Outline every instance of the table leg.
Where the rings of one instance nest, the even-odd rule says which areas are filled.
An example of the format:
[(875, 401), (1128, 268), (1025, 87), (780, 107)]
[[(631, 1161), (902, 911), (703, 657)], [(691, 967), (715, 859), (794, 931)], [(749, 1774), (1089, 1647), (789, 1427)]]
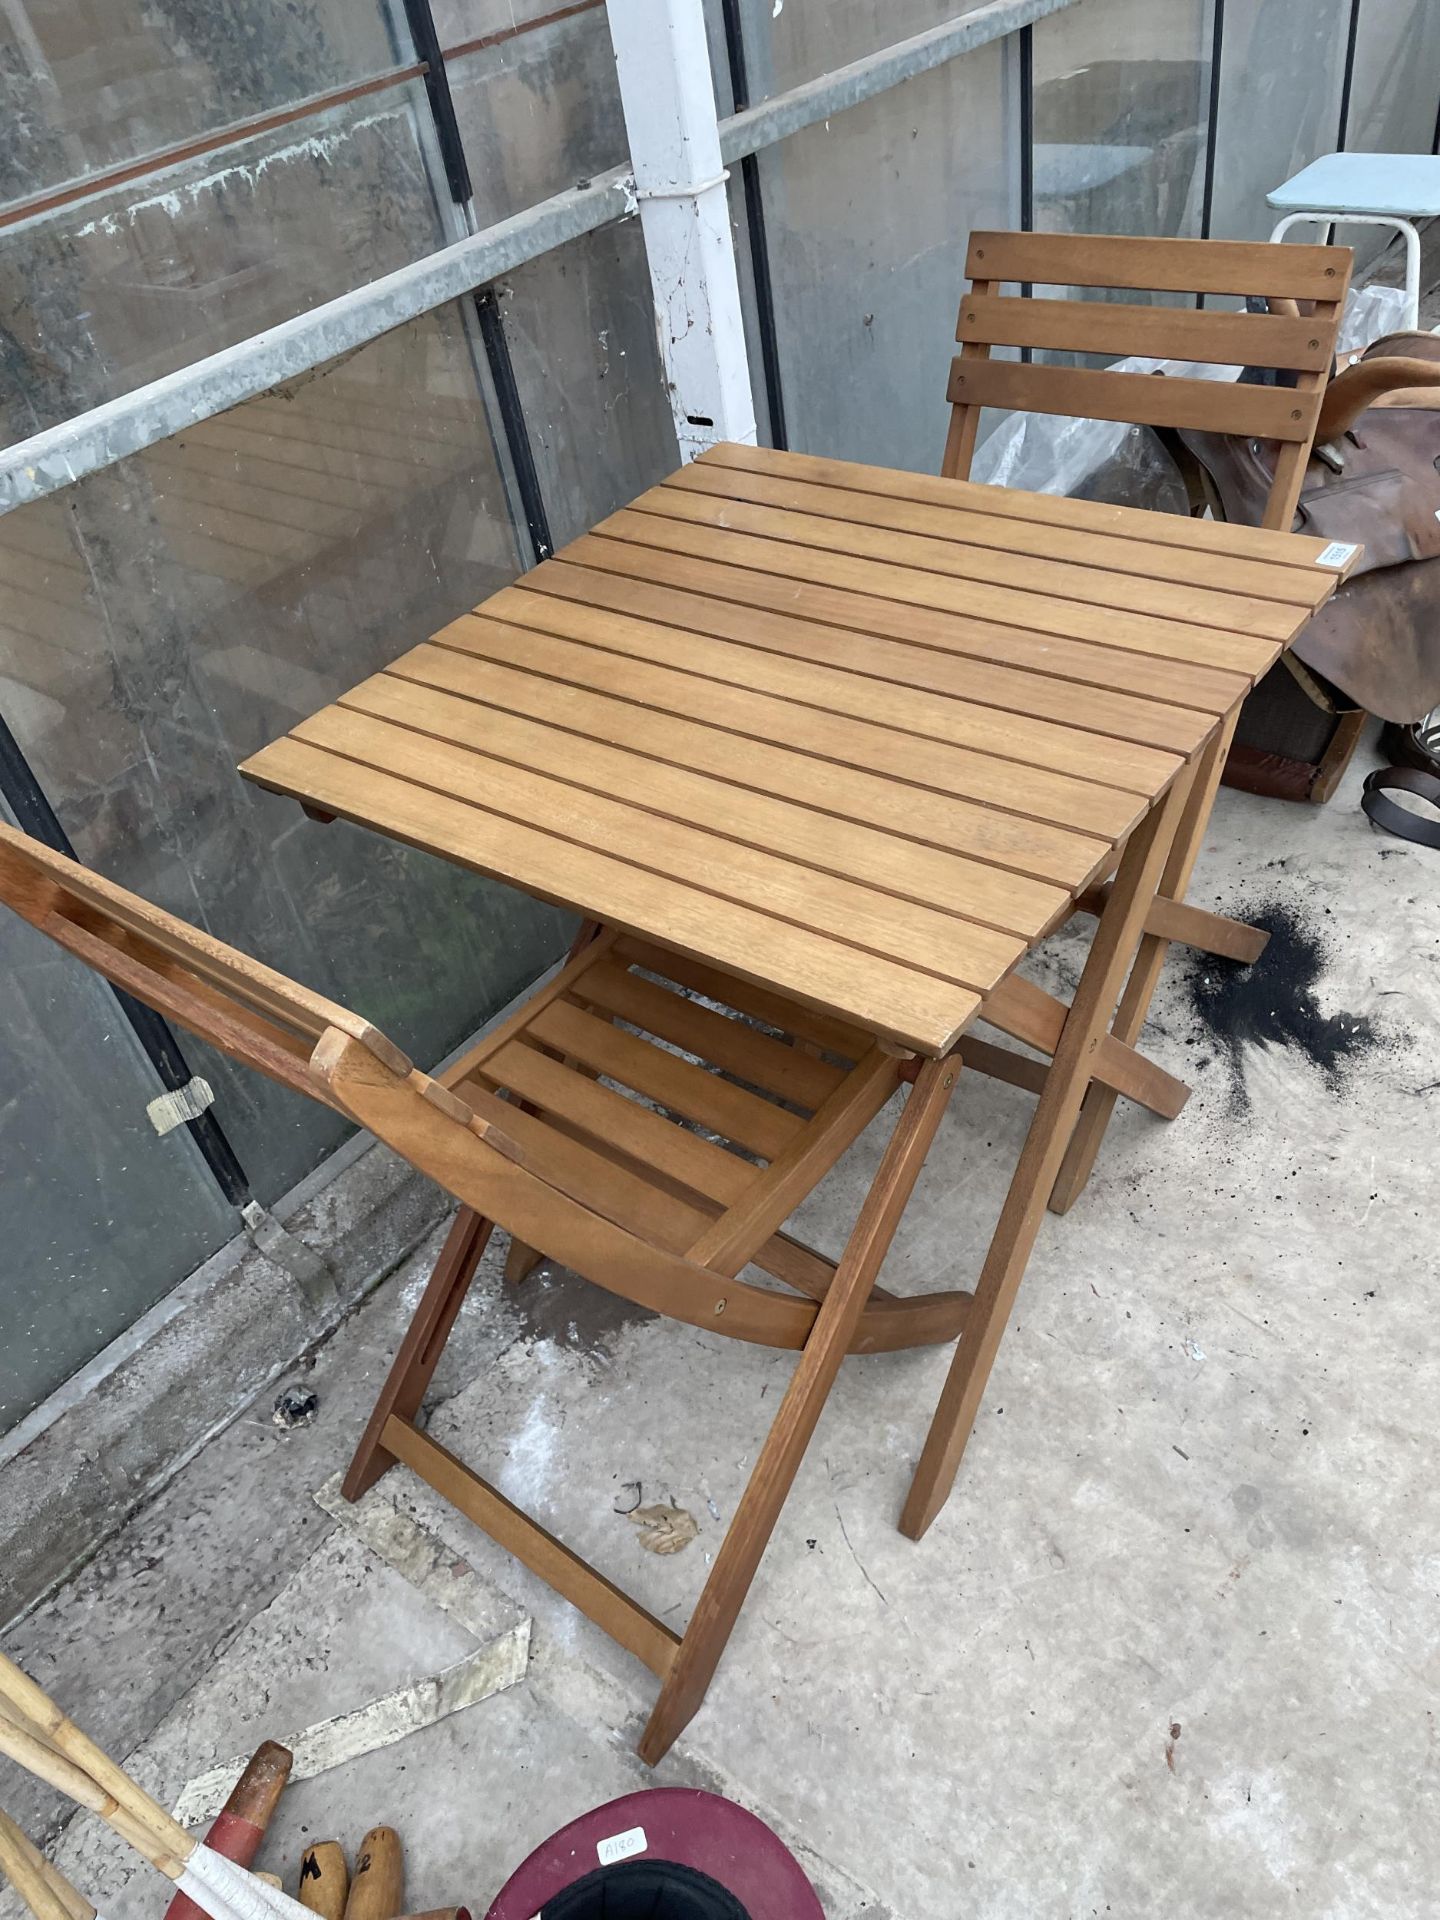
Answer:
[[(1238, 715), (1238, 708), (1200, 758), (1183, 817), (1161, 879), (1159, 898), (1182, 904), (1205, 835)], [(1116, 1093), (1096, 1081), (1090, 1085), (1048, 1202), (1052, 1211), (1062, 1215), (1074, 1204), (1089, 1178), (1115, 1104)], [(1148, 933), (1142, 938), (1112, 1030), (1119, 1041), (1132, 1046), (1138, 1042), (1171, 942), (1162, 934)]]
[(928, 1152), (961, 1069), (954, 1056), (925, 1062), (916, 1078), (780, 1406), (650, 1718), (638, 1751), (647, 1764), (656, 1765), (697, 1711), (725, 1647)]
[(1088, 1085), (1090, 1062), (1104, 1035), (1128, 964), (1134, 955), (1168, 855), (1204, 762), (1179, 777), (1166, 796), (1130, 837), (1051, 1065), (976, 1288), (975, 1300), (937, 1407), (900, 1521), (901, 1530), (916, 1540), (924, 1534), (948, 1497), (1064, 1152)]

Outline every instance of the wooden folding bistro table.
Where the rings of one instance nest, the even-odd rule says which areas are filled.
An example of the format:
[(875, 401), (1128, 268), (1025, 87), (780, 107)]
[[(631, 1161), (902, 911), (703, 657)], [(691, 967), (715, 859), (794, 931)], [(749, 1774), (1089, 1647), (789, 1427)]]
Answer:
[[(373, 1061), (328, 1082), (338, 1103), (435, 1173), (465, 1202), (346, 1482), (351, 1498), (402, 1459), (646, 1661), (665, 1682), (640, 1751), (655, 1761), (699, 1706), (844, 1354), (961, 1337), (901, 1523), (918, 1538), (944, 1502), (1061, 1161), (1091, 1082), (1173, 1116), (1187, 1089), (1110, 1031), (1117, 1000), (1140, 943), (1195, 936), (1244, 952), (1246, 932), (1180, 901), (1213, 793), (1226, 720), (1339, 578), (1321, 541), (722, 445), (252, 758), (243, 772), (322, 817), (342, 816), (577, 910), (586, 922), (567, 966), (442, 1078), (464, 1124), (488, 1130), (492, 1146), (426, 1146), (376, 1090)], [(414, 1417), (494, 1221), (511, 1231), (514, 1279), (544, 1252), (607, 1287), (697, 1325), (803, 1352), (687, 1632), (678, 1637), (416, 1427)], [(897, 1300), (875, 1282), (962, 1063), (1037, 1092), (1037, 1109), (976, 1291)], [(781, 1231), (795, 1206), (905, 1082), (910, 1094), (842, 1256), (834, 1261)], [(1013, 970), (1085, 898), (1099, 925), (1069, 1008)], [(982, 1020), (1051, 1055), (1049, 1065), (971, 1035)]]

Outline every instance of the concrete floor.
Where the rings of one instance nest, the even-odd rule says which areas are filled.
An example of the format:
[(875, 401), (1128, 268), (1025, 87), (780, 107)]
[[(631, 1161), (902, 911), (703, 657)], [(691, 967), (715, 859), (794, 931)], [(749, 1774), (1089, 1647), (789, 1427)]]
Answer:
[[(1223, 793), (1194, 897), (1282, 928), (1247, 988), (1210, 1003), (1195, 963), (1171, 964), (1147, 1042), (1196, 1092), (1171, 1126), (1122, 1106), (1091, 1189), (1070, 1216), (1045, 1226), (954, 1497), (923, 1544), (893, 1525), (948, 1359), (942, 1350), (851, 1362), (842, 1376), (707, 1704), (655, 1778), (715, 1785), (756, 1808), (801, 1849), (832, 1917), (1166, 1915), (1430, 1916), (1437, 1912), (1440, 1500), (1434, 1477), (1440, 1043), (1440, 888), (1433, 854), (1373, 833), (1355, 805), (1367, 753), (1322, 811)], [(288, 1791), (262, 1861), (292, 1876), (305, 1840), (389, 1820), (407, 1839), (412, 1908), (488, 1900), (531, 1845), (581, 1809), (646, 1782), (631, 1750), (653, 1694), (648, 1675), (401, 1471), (370, 1495), (371, 1521), (398, 1505), (476, 1570), (465, 1628), (310, 1498), (344, 1461), (423, 1280), (429, 1249), (345, 1323), (304, 1375), (321, 1395), (314, 1426), (282, 1434), (264, 1402), (218, 1437), (77, 1577), (9, 1636), (7, 1647), (166, 1799), (215, 1760), (458, 1660), (487, 1633), (533, 1618), (533, 1658), (521, 1683), (400, 1744)], [(438, 1377), (431, 1427), (667, 1618), (685, 1617), (792, 1362), (628, 1312), (571, 1278), (542, 1271), (518, 1295), (502, 1290), (492, 1253)], [(885, 1274), (897, 1291), (951, 1285), (974, 1276), (1029, 1114), (1027, 1096), (974, 1076), (953, 1110)], [(114, 1920), (159, 1914), (161, 1889), (86, 1818), (56, 1848)], [(837, 1249), (881, 1145), (882, 1123), (804, 1208), (803, 1231)], [(622, 1507), (632, 1482), (698, 1517), (699, 1539), (669, 1559), (644, 1553)], [(4, 1780), (0, 1799), (53, 1837), (55, 1808)], [(1073, 980), (1078, 942), (1061, 938), (1039, 971), (1055, 983)]]

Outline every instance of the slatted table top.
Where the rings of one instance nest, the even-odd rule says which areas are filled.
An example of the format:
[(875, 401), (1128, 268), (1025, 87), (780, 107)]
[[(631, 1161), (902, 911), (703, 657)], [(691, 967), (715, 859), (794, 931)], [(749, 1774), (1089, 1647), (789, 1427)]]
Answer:
[(933, 1056), (948, 1049), (1002, 979), (1113, 859), (1119, 845), (1344, 575), (1322, 541), (735, 445), (717, 447), (244, 763), (255, 782), (716, 965)]

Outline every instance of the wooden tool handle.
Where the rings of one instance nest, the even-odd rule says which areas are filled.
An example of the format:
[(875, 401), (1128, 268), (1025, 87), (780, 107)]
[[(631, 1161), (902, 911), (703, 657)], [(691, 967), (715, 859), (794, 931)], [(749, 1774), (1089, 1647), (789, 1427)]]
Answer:
[(404, 1874), (403, 1851), (399, 1835), (393, 1828), (378, 1825), (366, 1833), (359, 1849), (344, 1911), (344, 1920), (397, 1920), (404, 1906)]
[[(247, 1868), (254, 1860), (290, 1773), (293, 1757), (289, 1749), (267, 1740), (254, 1753), (210, 1828), (205, 1843), (210, 1849)], [(203, 1909), (186, 1894), (177, 1892), (166, 1909), (165, 1920), (203, 1920)]]
[(302, 1858), (297, 1895), (302, 1905), (325, 1920), (343, 1920), (349, 1888), (348, 1869), (343, 1850), (338, 1842), (331, 1840), (317, 1843), (306, 1850)]
[[(81, 1920), (82, 1911), (94, 1920), (94, 1912), (48, 1863), (9, 1816), (0, 1811), (0, 1870), (37, 1920)], [(62, 1886), (72, 1899), (66, 1900)], [(79, 1913), (71, 1901), (79, 1903)]]

